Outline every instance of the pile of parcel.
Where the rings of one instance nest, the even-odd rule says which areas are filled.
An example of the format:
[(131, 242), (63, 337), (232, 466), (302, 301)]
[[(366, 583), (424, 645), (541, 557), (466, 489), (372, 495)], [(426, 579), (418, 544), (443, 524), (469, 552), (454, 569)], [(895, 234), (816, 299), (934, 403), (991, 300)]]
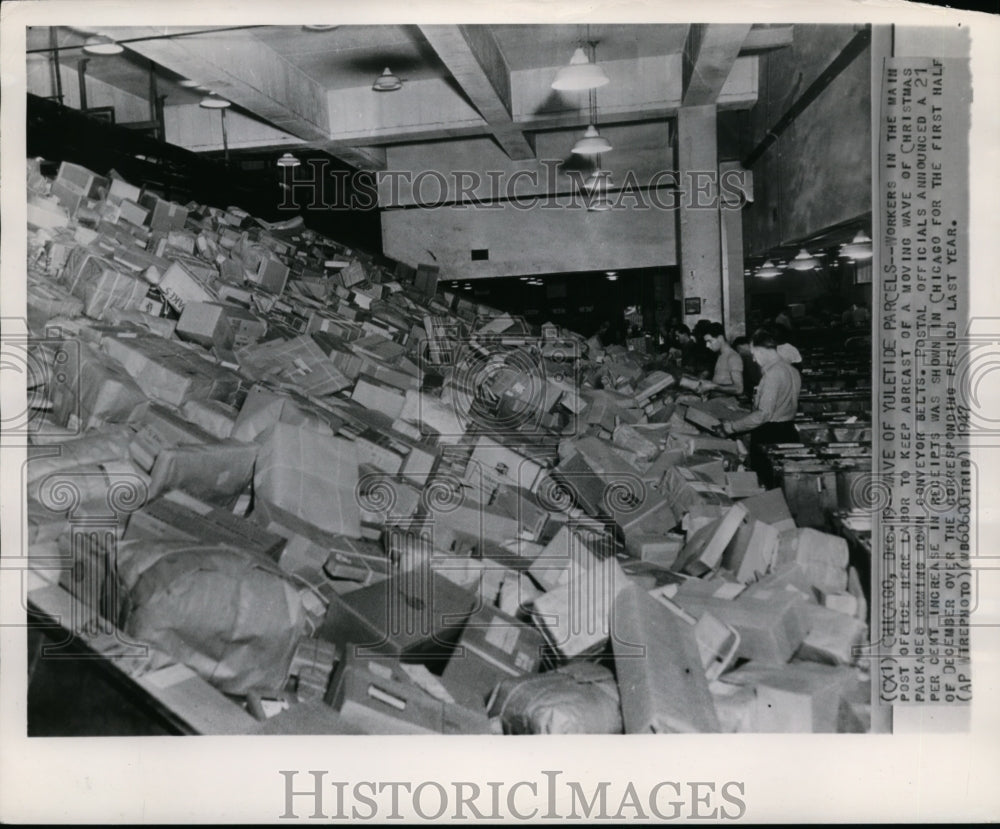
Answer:
[(752, 731), (860, 731), (869, 728), (869, 681), (853, 650), (867, 636), (867, 605), (843, 539), (795, 524), (780, 490), (765, 491), (744, 467), (745, 446), (713, 434), (733, 405), (692, 395), (689, 379), (657, 368), (644, 356), (545, 324), (541, 329), (438, 288), (435, 278), (349, 249), (293, 221), (270, 225), (236, 209), (180, 204), (65, 162), (54, 181), (29, 162), (27, 297), (30, 360), (31, 448), (26, 475), (31, 556), (64, 562), (58, 583), (127, 640), (149, 646), (142, 670), (182, 664), (277, 732), (285, 721), (353, 733), (618, 733)]

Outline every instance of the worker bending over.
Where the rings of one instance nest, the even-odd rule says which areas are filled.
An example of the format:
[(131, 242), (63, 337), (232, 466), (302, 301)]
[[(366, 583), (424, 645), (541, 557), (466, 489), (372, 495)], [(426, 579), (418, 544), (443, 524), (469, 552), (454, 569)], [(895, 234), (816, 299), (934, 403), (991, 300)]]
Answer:
[(797, 411), (802, 378), (796, 369), (778, 355), (777, 348), (778, 344), (773, 333), (762, 329), (755, 332), (751, 340), (752, 359), (762, 368), (762, 376), (755, 393), (752, 412), (740, 418), (722, 423), (722, 431), (728, 435), (749, 432), (751, 442), (749, 464), (765, 482), (769, 476), (764, 448), (765, 444), (798, 442), (799, 437), (793, 422)]

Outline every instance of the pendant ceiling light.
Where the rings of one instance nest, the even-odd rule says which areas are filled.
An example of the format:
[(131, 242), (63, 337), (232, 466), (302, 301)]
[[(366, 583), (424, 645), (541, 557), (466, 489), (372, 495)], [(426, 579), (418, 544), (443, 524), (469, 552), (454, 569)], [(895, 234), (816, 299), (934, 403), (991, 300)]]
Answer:
[(842, 246), (840, 251), (843, 256), (856, 261), (861, 261), (869, 259), (873, 257), (872, 240), (864, 231), (859, 231), (854, 237), (851, 243)]
[(608, 83), (609, 79), (603, 69), (595, 63), (590, 62), (583, 48), (577, 48), (572, 56), (568, 65), (559, 69), (551, 85), (552, 89), (563, 91), (578, 91), (598, 88)]
[(280, 167), (285, 167), (292, 168), (300, 166), (301, 162), (297, 157), (287, 151), (277, 160), (276, 164)]
[(86, 38), (83, 49), (86, 54), (98, 56), (115, 55), (122, 53), (125, 48), (107, 36), (96, 35)]
[(402, 81), (392, 73), (387, 66), (381, 75), (377, 78), (373, 84), (372, 89), (379, 92), (386, 92), (399, 90), (402, 86)]
[[(589, 124), (583, 136), (572, 148), (572, 153), (582, 155), (595, 155), (610, 151), (614, 148), (607, 140), (599, 134), (597, 127), (597, 111), (596, 88), (591, 88), (589, 95)], [(596, 57), (596, 42), (590, 42), (591, 53)]]
[(811, 270), (820, 264), (819, 260), (813, 256), (804, 248), (791, 260), (788, 266), (792, 269), (799, 271), (806, 271)]
[(760, 268), (756, 272), (756, 276), (762, 278), (772, 278), (780, 275), (781, 271), (776, 267), (774, 265), (771, 260), (766, 260)]
[(194, 80), (188, 79), (182, 79), (178, 81), (178, 85), (184, 88), (196, 88), (200, 86), (199, 82)]
[(595, 125), (589, 124), (582, 138), (576, 143), (572, 149), (572, 153), (583, 155), (594, 155), (610, 151), (613, 147), (604, 137), (600, 135)]
[(211, 109), (225, 109), (231, 107), (231, 102), (218, 96), (214, 92), (208, 94), (199, 101), (199, 106)]
[(322, 24), (314, 24), (312, 25), (304, 25), (303, 29), (307, 31), (320, 32), (333, 30), (338, 28), (338, 25)]
[(590, 200), (587, 206), (587, 210), (591, 212), (606, 212), (612, 209), (612, 204), (606, 193), (600, 192)]

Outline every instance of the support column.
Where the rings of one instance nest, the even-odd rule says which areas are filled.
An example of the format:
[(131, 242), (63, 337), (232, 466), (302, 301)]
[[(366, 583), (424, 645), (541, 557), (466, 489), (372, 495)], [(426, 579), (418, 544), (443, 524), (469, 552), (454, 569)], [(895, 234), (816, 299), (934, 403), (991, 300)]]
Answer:
[[(742, 216), (742, 198), (740, 194), (731, 193), (732, 185), (723, 188), (721, 207), (722, 248), (723, 322), (729, 340), (746, 334), (746, 308)], [(738, 174), (743, 182), (744, 192), (750, 193), (746, 182), (751, 173), (743, 169), (739, 162), (726, 162), (719, 165), (720, 180), (733, 182)]]
[(677, 118), (677, 168), (682, 191), (678, 213), (678, 237), (683, 321), (691, 328), (701, 318), (723, 322), (722, 235), (719, 205), (716, 105), (679, 108)]

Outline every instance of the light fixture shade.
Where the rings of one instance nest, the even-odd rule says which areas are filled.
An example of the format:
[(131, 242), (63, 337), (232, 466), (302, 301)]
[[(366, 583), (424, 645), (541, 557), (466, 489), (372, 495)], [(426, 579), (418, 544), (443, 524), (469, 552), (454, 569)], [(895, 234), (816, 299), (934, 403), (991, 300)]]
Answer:
[(572, 153), (582, 155), (595, 155), (601, 153), (607, 152), (613, 149), (612, 145), (600, 134), (595, 126), (592, 124), (587, 127), (583, 137), (572, 147)]
[(872, 239), (863, 231), (859, 231), (850, 243), (842, 246), (841, 250), (841, 254), (850, 259), (857, 261), (864, 261), (873, 257)]
[(374, 91), (385, 92), (399, 90), (402, 86), (401, 80), (393, 74), (387, 66), (381, 75), (374, 82), (372, 88)]
[(289, 152), (285, 152), (277, 161), (276, 164), (280, 167), (287, 167), (292, 168), (300, 166), (301, 162), (298, 158)]
[(333, 30), (339, 28), (339, 25), (323, 24), (314, 24), (310, 25), (304, 25), (303, 28), (308, 31), (313, 31), (317, 32)]
[(594, 89), (603, 86), (609, 82), (609, 78), (599, 65), (591, 63), (582, 48), (577, 48), (574, 53), (568, 65), (559, 69), (551, 85), (552, 89), (563, 91), (574, 91)]
[(791, 261), (787, 267), (799, 271), (807, 271), (812, 269), (820, 264), (818, 259), (810, 254), (804, 247)]
[(95, 35), (86, 38), (83, 49), (86, 54), (100, 56), (121, 54), (125, 48), (107, 36)]
[(766, 260), (760, 268), (756, 272), (756, 276), (762, 278), (772, 278), (780, 275), (781, 271), (775, 267), (771, 260)]
[(587, 192), (591, 192), (597, 189), (601, 189), (606, 191), (612, 182), (610, 171), (598, 169), (590, 174), (584, 181), (582, 186)]
[(606, 193), (600, 191), (597, 195), (591, 198), (587, 205), (587, 210), (591, 212), (605, 212), (612, 209), (612, 205)]
[(199, 100), (199, 106), (211, 109), (223, 109), (231, 107), (231, 102), (215, 95), (213, 92)]
[(196, 88), (200, 86), (200, 84), (198, 81), (189, 79), (182, 79), (178, 81), (178, 85), (184, 88)]

